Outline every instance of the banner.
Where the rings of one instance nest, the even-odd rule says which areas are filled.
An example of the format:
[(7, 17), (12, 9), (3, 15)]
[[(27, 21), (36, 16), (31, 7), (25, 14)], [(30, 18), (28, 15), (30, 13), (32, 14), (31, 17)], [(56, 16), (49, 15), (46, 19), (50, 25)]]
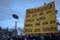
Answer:
[(50, 2), (52, 3), (49, 3), (43, 6), (35, 8), (28, 9), (26, 10), (26, 14), (24, 26), (24, 33), (27, 34), (34, 34), (47, 33), (57, 33), (58, 31), (56, 19), (56, 15), (54, 2)]

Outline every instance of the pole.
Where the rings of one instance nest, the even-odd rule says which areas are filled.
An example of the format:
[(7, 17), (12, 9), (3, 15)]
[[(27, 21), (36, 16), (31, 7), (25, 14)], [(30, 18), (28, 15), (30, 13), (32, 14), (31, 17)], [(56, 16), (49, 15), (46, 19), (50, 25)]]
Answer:
[(17, 21), (15, 21), (15, 35), (17, 35)]
[(17, 29), (17, 21), (15, 21), (15, 29)]

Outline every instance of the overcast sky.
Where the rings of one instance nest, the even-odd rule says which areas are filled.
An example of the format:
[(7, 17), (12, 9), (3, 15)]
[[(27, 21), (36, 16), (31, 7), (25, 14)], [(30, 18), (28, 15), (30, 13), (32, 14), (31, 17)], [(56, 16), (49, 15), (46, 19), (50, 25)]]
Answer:
[[(53, 0), (0, 0), (0, 26), (2, 26), (2, 28), (7, 28), (7, 27), (11, 28), (15, 28), (14, 27), (15, 24), (14, 24), (16, 20), (11, 16), (13, 14), (17, 14), (19, 16), (18, 25), (17, 24), (18, 28), (22, 28), (23, 30), (24, 24), (24, 20), (26, 12), (25, 13), (26, 9), (33, 8), (41, 6), (45, 5), (44, 4), (44, 2), (48, 3), (52, 1)], [(58, 14), (56, 15), (57, 17), (57, 19), (60, 23), (60, 15), (59, 17), (60, 13), (60, 0), (54, 0), (55, 2), (55, 7), (57, 11), (58, 9)], [(60, 27), (57, 28), (60, 29)]]

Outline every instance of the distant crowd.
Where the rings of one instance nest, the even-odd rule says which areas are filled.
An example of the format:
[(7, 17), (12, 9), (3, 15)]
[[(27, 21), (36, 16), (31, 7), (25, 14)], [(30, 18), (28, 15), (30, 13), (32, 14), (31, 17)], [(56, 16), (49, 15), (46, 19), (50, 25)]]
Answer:
[(60, 40), (60, 33), (57, 33), (53, 34), (35, 34), (25, 35), (15, 36), (7, 38), (7, 40)]
[(60, 31), (57, 33), (45, 34), (25, 34), (23, 35), (24, 34), (19, 35), (15, 35), (15, 32), (13, 31), (8, 31), (8, 27), (7, 29), (2, 29), (0, 26), (0, 40), (60, 40)]

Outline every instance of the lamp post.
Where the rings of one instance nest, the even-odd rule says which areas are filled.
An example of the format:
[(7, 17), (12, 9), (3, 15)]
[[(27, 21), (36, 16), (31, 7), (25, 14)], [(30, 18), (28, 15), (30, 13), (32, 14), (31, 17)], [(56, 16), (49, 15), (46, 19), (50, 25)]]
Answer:
[[(17, 21), (15, 21), (15, 35), (17, 35)], [(20, 18), (15, 14), (12, 14), (12, 17), (17, 20)]]

